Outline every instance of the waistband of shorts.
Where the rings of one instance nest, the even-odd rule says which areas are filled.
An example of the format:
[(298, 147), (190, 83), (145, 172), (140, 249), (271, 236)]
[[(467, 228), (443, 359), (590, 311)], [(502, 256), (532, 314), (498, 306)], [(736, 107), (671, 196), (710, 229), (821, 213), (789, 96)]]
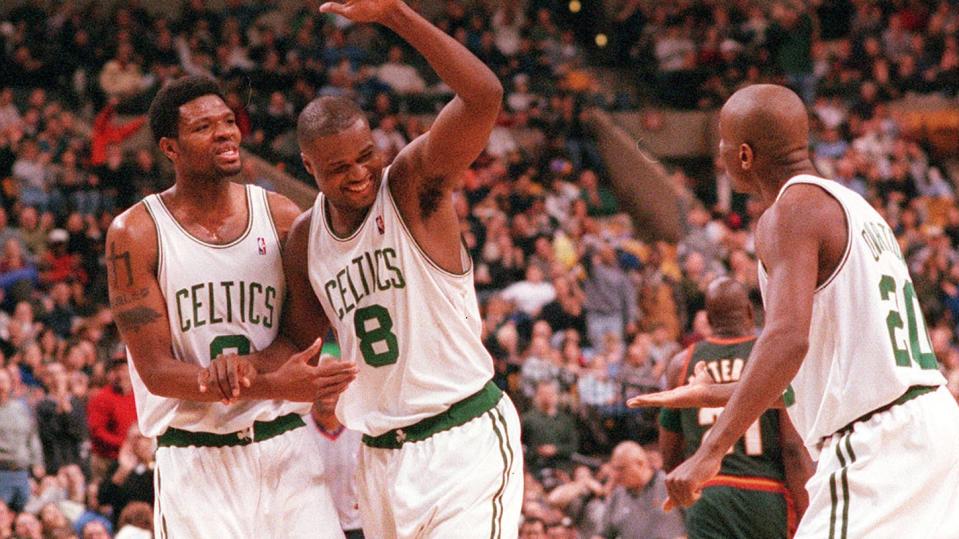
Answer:
[(854, 420), (835, 433), (842, 433), (850, 431), (856, 423), (866, 421), (875, 415), (888, 410), (895, 406), (903, 404), (916, 398), (922, 395), (936, 391), (941, 386), (928, 386), (916, 385), (908, 388), (900, 397), (889, 403), (865, 414)]
[(255, 421), (251, 427), (227, 434), (219, 434), (204, 432), (194, 432), (170, 427), (158, 437), (158, 447), (218, 447), (243, 446), (264, 441), (305, 425), (301, 416), (295, 413), (290, 413), (268, 421)]
[(434, 416), (429, 417), (409, 426), (388, 431), (378, 436), (363, 435), (362, 440), (365, 445), (375, 448), (398, 449), (405, 443), (422, 441), (437, 433), (462, 425), (486, 412), (494, 407), (502, 397), (503, 393), (491, 380), (478, 392), (454, 404), (447, 410)]
[(746, 490), (751, 490), (778, 493), (782, 494), (786, 492), (786, 484), (781, 480), (766, 477), (752, 476), (739, 476), (723, 474), (719, 474), (703, 483), (702, 488), (713, 486), (723, 486)]

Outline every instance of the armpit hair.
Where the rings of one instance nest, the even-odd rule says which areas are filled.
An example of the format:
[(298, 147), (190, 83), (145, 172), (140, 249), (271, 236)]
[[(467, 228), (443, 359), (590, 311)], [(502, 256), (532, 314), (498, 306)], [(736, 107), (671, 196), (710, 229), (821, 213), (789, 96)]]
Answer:
[(440, 187), (441, 178), (428, 179), (424, 189), (419, 196), (419, 206), (421, 218), (426, 219), (433, 215), (437, 210), (443, 195), (443, 191)]

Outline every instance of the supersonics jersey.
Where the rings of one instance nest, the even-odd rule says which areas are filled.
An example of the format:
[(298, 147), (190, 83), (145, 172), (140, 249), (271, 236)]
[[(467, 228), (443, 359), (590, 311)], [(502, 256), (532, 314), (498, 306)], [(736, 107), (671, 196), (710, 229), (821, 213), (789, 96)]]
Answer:
[(337, 407), (337, 416), (346, 427), (373, 436), (409, 425), (447, 410), (450, 406), (479, 391), (493, 376), (492, 358), (481, 343), (481, 320), (474, 287), (470, 258), (462, 248), (463, 274), (450, 273), (435, 265), (418, 246), (401, 217), (389, 189), (389, 168), (385, 169), (376, 199), (361, 225), (349, 237), (338, 237), (330, 226), (325, 197), (320, 193), (313, 206), (308, 249), (309, 280), (337, 335), (344, 359), (356, 362), (360, 373), (341, 395)]
[[(158, 282), (165, 301), (170, 323), (173, 353), (176, 359), (203, 367), (209, 366), (211, 359), (222, 353), (247, 354), (265, 349), (277, 336), (285, 291), (285, 281), (282, 265), (280, 244), (269, 209), (266, 192), (259, 187), (245, 186), (249, 220), (245, 231), (233, 242), (223, 245), (209, 244), (190, 235), (176, 220), (158, 195), (147, 196), (143, 202), (156, 226), (158, 238)], [(247, 428), (255, 421), (268, 421), (291, 412), (307, 413), (310, 405), (278, 401), (242, 401), (229, 405), (178, 400), (150, 394), (131, 361), (129, 361), (140, 427), (146, 436), (157, 436), (170, 427), (196, 432), (229, 433)]]
[[(768, 410), (757, 419), (723, 459), (720, 473), (725, 475), (763, 477), (781, 481), (785, 478), (781, 452), (779, 425), (779, 411)], [(701, 341), (692, 347), (690, 357), (682, 375), (691, 375), (698, 363), (705, 363), (707, 371), (715, 383), (738, 382), (755, 342), (755, 336), (735, 339), (717, 339), (711, 338)], [(722, 412), (722, 407), (712, 408), (695, 408), (679, 410), (686, 458), (692, 456), (698, 449), (705, 435)]]
[[(939, 371), (910, 275), (894, 233), (880, 215), (858, 194), (832, 181), (809, 175), (799, 175), (789, 180), (781, 189), (779, 197), (794, 184), (810, 184), (819, 186), (837, 200), (843, 208), (848, 229), (846, 250), (835, 272), (815, 290), (808, 351), (798, 372), (784, 396), (790, 418), (813, 456), (817, 457), (819, 441), (868, 413), (893, 402), (913, 386), (937, 386), (946, 383)], [(760, 264), (759, 277), (764, 296), (768, 276)]]

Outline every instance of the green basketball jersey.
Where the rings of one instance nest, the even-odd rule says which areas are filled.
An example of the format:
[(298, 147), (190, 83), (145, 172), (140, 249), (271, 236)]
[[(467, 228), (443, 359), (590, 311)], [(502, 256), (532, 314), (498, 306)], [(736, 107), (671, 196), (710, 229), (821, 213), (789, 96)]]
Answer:
[[(781, 453), (778, 410), (768, 410), (748, 429), (746, 433), (733, 447), (723, 460), (720, 474), (739, 476), (762, 477), (783, 481), (785, 477)], [(698, 363), (705, 363), (707, 370), (715, 382), (722, 383), (738, 381), (755, 342), (755, 336), (744, 339), (707, 339), (694, 345), (688, 365), (680, 375), (687, 378), (682, 382), (686, 384)], [(705, 435), (718, 418), (723, 408), (692, 408), (679, 411), (681, 431), (685, 442), (685, 454), (688, 459), (699, 447)]]

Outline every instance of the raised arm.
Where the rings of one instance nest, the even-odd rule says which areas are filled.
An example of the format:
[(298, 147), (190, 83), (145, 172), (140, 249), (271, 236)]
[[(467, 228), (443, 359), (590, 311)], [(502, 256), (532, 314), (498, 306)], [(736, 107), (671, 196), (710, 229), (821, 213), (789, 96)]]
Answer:
[(398, 189), (412, 188), (418, 194), (425, 183), (448, 191), (458, 187), (460, 172), (470, 165), (485, 147), (501, 106), (503, 89), (496, 75), (481, 61), (457, 41), (433, 25), (400, 0), (350, 0), (344, 3), (327, 2), (321, 6), (321, 11), (339, 14), (358, 22), (376, 22), (389, 28), (417, 50), (456, 95), (441, 111), (429, 131), (412, 142), (396, 157), (395, 166), (404, 171), (404, 185), (396, 185)]
[(808, 336), (812, 312), (813, 295), (817, 284), (820, 246), (842, 215), (837, 203), (817, 187), (794, 186), (764, 215), (757, 232), (761, 258), (768, 272), (766, 293), (767, 323), (753, 350), (739, 383), (727, 406), (694, 456), (669, 475), (667, 485), (671, 499), (685, 506), (693, 504), (703, 483), (718, 472), (723, 455), (745, 432), (750, 425), (782, 394), (799, 369), (808, 348)]

